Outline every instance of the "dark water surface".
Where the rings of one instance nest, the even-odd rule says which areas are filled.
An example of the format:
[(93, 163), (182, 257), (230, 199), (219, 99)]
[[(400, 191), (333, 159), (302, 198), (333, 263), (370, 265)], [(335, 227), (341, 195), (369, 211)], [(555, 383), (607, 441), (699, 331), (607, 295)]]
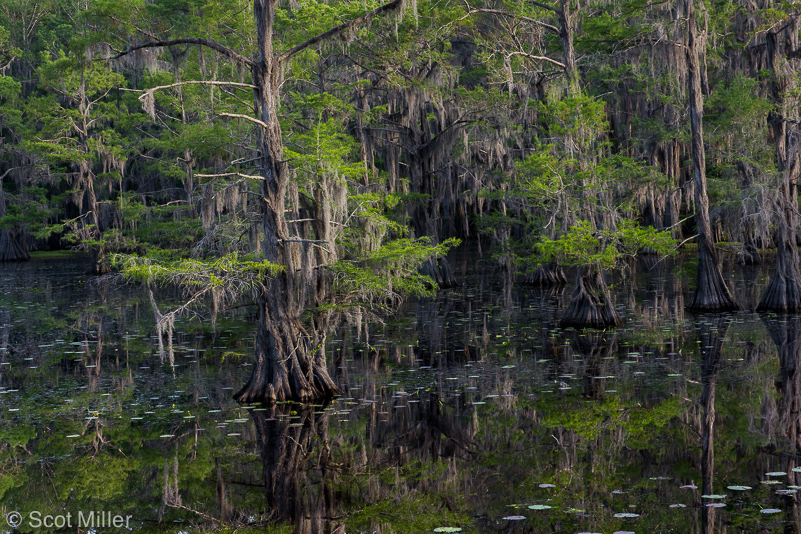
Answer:
[[(247, 307), (218, 317), (216, 325), (191, 319), (176, 323), (173, 359), (160, 355), (150, 301), (140, 288), (96, 284), (84, 274), (84, 261), (45, 260), (0, 265), (0, 511), (23, 532), (221, 531), (298, 532), (599, 532), (801, 532), (797, 493), (801, 480), (801, 319), (743, 312), (725, 316), (693, 316), (685, 312), (692, 261), (644, 259), (616, 281), (617, 303), (627, 326), (599, 333), (557, 329), (571, 289), (543, 290), (503, 285), (491, 267), (466, 257), (453, 262), (460, 288), (442, 292), (437, 299), (409, 303), (399, 315), (379, 322), (353, 315), (328, 337), (327, 353), (333, 376), (346, 394), (327, 406), (240, 407), (231, 398), (250, 373), (253, 333)], [(740, 304), (753, 309), (771, 271), (766, 266), (728, 271)], [(168, 308), (168, 296), (160, 295), (162, 311)]]

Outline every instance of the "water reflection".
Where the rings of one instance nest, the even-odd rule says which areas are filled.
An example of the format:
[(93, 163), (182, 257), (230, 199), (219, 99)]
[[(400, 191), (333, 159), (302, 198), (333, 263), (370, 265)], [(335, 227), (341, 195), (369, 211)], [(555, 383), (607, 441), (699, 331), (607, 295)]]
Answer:
[[(467, 261), (453, 263), (456, 278), (465, 284), (409, 306), (379, 323), (353, 313), (328, 318), (342, 325), (326, 336), (333, 376), (346, 395), (328, 406), (239, 407), (230, 396), (248, 377), (253, 337), (241, 315), (221, 313), (215, 325), (175, 321), (172, 362), (159, 356), (157, 332), (148, 295), (135, 288), (86, 287), (83, 265), (0, 266), (4, 290), (0, 303), (0, 510), (54, 514), (106, 509), (133, 516), (138, 529), (172, 532), (208, 530), (323, 532), (431, 532), (442, 526), (477, 532), (720, 532), (734, 528), (750, 532), (783, 530), (798, 517), (796, 494), (801, 408), (801, 319), (749, 314), (695, 317), (684, 314), (686, 264), (645, 259), (616, 281), (617, 303), (627, 322), (623, 328), (601, 332), (563, 330), (557, 327), (570, 288), (541, 289), (510, 286), (489, 271), (471, 269)], [(730, 270), (738, 287), (761, 284), (762, 271)], [(704, 506), (710, 502), (726, 503), (721, 509)], [(700, 498), (717, 492), (725, 499)]]

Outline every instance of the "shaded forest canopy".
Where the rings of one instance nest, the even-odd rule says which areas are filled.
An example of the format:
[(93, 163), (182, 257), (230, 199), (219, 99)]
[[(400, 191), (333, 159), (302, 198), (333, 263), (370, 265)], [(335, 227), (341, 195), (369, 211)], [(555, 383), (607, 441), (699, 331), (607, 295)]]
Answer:
[[(396, 0), (392, 2), (303, 0), (238, 2), (210, 0), (0, 0), (0, 126), (3, 136), (0, 170), (0, 261), (26, 260), (30, 251), (73, 247), (92, 252), (96, 275), (118, 268), (147, 284), (183, 284), (191, 302), (218, 310), (244, 296), (259, 303), (257, 357), (264, 371), (240, 395), (246, 399), (315, 398), (337, 389), (324, 372), (324, 331), (352, 306), (390, 306), (404, 296), (455, 283), (444, 254), (458, 242), (477, 244), (509, 279), (520, 273), (530, 284), (564, 284), (566, 267), (578, 267), (576, 289), (562, 324), (601, 327), (620, 324), (603, 275), (636, 254), (664, 254), (696, 242), (699, 259), (696, 294), (690, 306), (695, 311), (724, 311), (738, 308), (720, 273), (720, 243), (737, 252), (725, 261), (760, 262), (763, 249), (776, 249), (776, 270), (759, 308), (787, 312), (801, 311), (801, 278), (798, 271), (799, 86), (801, 10), (792, 2), (765, 0), (676, 0), (669, 2), (588, 0), (506, 1)], [(164, 328), (180, 310), (162, 314), (152, 302)]]

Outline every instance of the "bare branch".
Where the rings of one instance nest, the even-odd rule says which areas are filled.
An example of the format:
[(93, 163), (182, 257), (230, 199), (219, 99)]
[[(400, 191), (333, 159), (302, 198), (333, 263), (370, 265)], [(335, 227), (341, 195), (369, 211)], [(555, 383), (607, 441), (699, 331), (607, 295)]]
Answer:
[(376, 9), (352, 20), (339, 25), (296, 46), (277, 57), (277, 61), (282, 62), (311, 46), (317, 43), (334, 36), (359, 24), (363, 23), (386, 11), (402, 7), (402, 0), (393, 0), (393, 1), (383, 5)]
[(536, 6), (552, 11), (558, 14), (559, 12), (557, 8), (538, 1), (532, 0), (531, 1), (531, 3)]
[(528, 59), (539, 61), (545, 61), (553, 64), (562, 68), (566, 68), (564, 64), (556, 60), (549, 58), (545, 56), (538, 56), (530, 54), (525, 52), (520, 51), (518, 52), (513, 52), (509, 53), (509, 57), (514, 56), (522, 56)]
[(99, 58), (97, 60), (111, 60), (118, 59), (135, 51), (146, 48), (168, 47), (169, 46), (183, 44), (194, 44), (208, 47), (237, 62), (246, 64), (251, 67), (255, 66), (255, 62), (250, 59), (219, 43), (207, 39), (199, 38), (184, 38), (164, 41), (152, 41), (133, 46), (129, 46), (126, 50), (120, 52), (114, 56)]
[(238, 172), (229, 172), (231, 173), (207, 174), (194, 174), (194, 176), (202, 178), (214, 178), (223, 177), (236, 176), (248, 179), (261, 180), (265, 179), (261, 176), (243, 174)]
[(262, 121), (252, 117), (246, 115), (240, 114), (224, 113), (220, 113), (219, 116), (224, 116), (243, 119), (254, 123), (259, 125), (266, 129), (268, 125)]
[(159, 90), (167, 89), (187, 85), (203, 85), (226, 86), (232, 86), (253, 89), (257, 89), (256, 85), (245, 83), (221, 81), (201, 80), (193, 80), (189, 81), (185, 81), (167, 85), (157, 86), (149, 89), (141, 90), (137, 89), (119, 88), (124, 91), (135, 92), (153, 92)]
[(527, 17), (499, 10), (490, 9), (472, 8), (465, 16), (460, 19), (461, 20), (475, 13), (481, 13), (494, 14), (500, 16), (530, 23), (541, 27), (555, 34), (559, 34), (559, 29), (552, 25)]

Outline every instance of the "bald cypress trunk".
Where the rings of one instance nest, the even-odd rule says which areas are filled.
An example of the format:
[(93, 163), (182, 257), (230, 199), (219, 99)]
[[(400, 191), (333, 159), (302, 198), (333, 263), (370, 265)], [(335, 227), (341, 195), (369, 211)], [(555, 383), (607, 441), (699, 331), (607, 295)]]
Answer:
[(557, 262), (549, 262), (539, 266), (536, 270), (526, 275), (525, 284), (541, 287), (548, 287), (562, 285), (567, 283), (567, 277), (562, 267)]
[(571, 297), (571, 301), (560, 323), (561, 327), (598, 328), (614, 327), (622, 324), (622, 319), (615, 309), (609, 289), (604, 280), (600, 269), (596, 266), (591, 266), (582, 269), (577, 276), (575, 289)]
[(709, 214), (709, 204), (706, 185), (704, 140), (703, 131), (703, 112), (702, 74), (699, 58), (705, 51), (696, 34), (696, 22), (694, 0), (685, 0), (687, 19), (686, 34), (688, 63), (689, 109), (691, 126), (692, 174), (695, 184), (696, 221), (698, 236), (698, 264), (697, 288), (689, 309), (695, 311), (732, 311), (738, 308), (722, 276), (719, 257), (713, 239)]
[(801, 162), (799, 158), (798, 136), (799, 132), (794, 125), (792, 131), (788, 131), (786, 119), (777, 113), (771, 111), (768, 120), (777, 144), (778, 179), (777, 220), (776, 240), (777, 250), (776, 268), (757, 308), (758, 311), (774, 311), (786, 313), (796, 313), (801, 311), (801, 278), (799, 274), (799, 254), (797, 245), (798, 229), (798, 198), (797, 183), (801, 173)]
[[(17, 239), (16, 234), (13, 228), (4, 228), (0, 230), (0, 261), (25, 261), (30, 259), (30, 255), (20, 244)], [(0, 180), (0, 217), (6, 216), (7, 207), (4, 192), (2, 188), (2, 183)]]
[(304, 401), (336, 395), (340, 392), (327, 372), (325, 359), (315, 358), (309, 336), (301, 324), (300, 318), (304, 305), (297, 296), (296, 291), (300, 276), (300, 255), (297, 248), (302, 244), (288, 240), (289, 233), (285, 215), (285, 199), (290, 176), (283, 158), (282, 136), (277, 116), (281, 78), (281, 62), (273, 55), (272, 34), (277, 0), (254, 0), (254, 10), (258, 47), (258, 58), (252, 68), (256, 112), (262, 125), (259, 130), (260, 172), (263, 178), (261, 192), (261, 212), (264, 238), (262, 248), (264, 260), (285, 268), (272, 279), (264, 281), (262, 290), (257, 300), (257, 332), (254, 367), (249, 382), (234, 396), (241, 403), (293, 400)]
[[(305, 241), (291, 236), (285, 216), (286, 199), (290, 176), (283, 155), (283, 140), (277, 113), (284, 64), (295, 54), (309, 46), (338, 34), (385, 11), (402, 7), (400, 0), (394, 0), (358, 18), (331, 29), (282, 54), (276, 54), (273, 49), (273, 30), (278, 0), (254, 0), (254, 15), (257, 37), (257, 58), (250, 63), (254, 88), (254, 106), (257, 117), (260, 174), (262, 178), (260, 206), (263, 233), (262, 252), (264, 261), (283, 267), (280, 273), (263, 281), (257, 300), (257, 331), (254, 366), (249, 382), (234, 396), (240, 403), (271, 402), (288, 400), (307, 401), (339, 395), (340, 391), (328, 374), (324, 351), (315, 345), (299, 319), (305, 308), (306, 288), (316, 286), (317, 269), (324, 260), (301, 252)], [(327, 234), (325, 221), (317, 221), (318, 232)], [(324, 342), (324, 336), (317, 335), (317, 343)]]

